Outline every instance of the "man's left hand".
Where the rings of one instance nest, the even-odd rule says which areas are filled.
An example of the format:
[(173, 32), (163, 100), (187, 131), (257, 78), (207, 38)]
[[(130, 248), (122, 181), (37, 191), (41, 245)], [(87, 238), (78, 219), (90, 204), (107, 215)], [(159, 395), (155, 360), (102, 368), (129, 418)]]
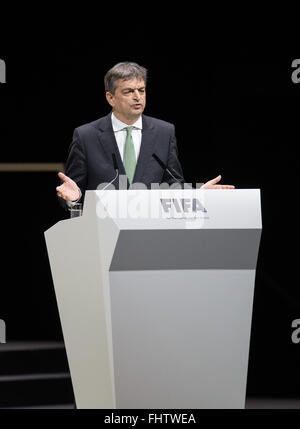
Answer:
[(223, 185), (217, 184), (221, 179), (221, 175), (220, 175), (215, 178), (207, 182), (203, 185), (202, 184), (201, 189), (235, 189), (235, 186), (231, 185)]

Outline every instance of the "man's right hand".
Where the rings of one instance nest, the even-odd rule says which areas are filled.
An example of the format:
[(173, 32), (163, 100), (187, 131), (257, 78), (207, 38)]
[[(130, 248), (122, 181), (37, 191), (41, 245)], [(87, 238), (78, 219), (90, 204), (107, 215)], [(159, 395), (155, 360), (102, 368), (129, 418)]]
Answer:
[(79, 199), (80, 195), (80, 191), (76, 183), (71, 179), (67, 176), (61, 172), (60, 173), (59, 171), (58, 176), (63, 182), (61, 185), (56, 187), (57, 195), (62, 198), (68, 201), (75, 201)]

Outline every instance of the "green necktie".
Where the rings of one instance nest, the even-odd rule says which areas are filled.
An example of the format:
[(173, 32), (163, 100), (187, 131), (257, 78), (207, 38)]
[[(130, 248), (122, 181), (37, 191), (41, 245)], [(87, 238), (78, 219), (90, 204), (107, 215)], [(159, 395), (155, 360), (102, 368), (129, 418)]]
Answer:
[(125, 146), (124, 151), (124, 165), (127, 176), (130, 184), (132, 184), (136, 166), (136, 156), (133, 142), (131, 133), (133, 128), (135, 127), (131, 126), (128, 126), (130, 127), (126, 127), (126, 129), (127, 133)]

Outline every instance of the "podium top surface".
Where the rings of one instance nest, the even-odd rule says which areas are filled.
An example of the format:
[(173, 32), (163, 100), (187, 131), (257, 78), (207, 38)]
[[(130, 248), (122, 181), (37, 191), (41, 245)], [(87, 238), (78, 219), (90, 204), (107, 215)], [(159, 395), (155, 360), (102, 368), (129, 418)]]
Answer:
[(83, 215), (89, 215), (94, 212), (100, 220), (108, 217), (116, 223), (119, 229), (262, 229), (261, 216), (260, 189), (211, 190), (191, 189), (160, 189), (158, 190), (122, 190), (88, 191), (86, 193)]

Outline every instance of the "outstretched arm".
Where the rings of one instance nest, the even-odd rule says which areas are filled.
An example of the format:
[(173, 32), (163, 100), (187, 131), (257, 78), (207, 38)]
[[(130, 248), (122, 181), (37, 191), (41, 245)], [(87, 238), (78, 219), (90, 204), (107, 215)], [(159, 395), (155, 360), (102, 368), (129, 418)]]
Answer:
[(82, 198), (86, 187), (87, 169), (85, 151), (77, 130), (75, 128), (72, 142), (69, 149), (69, 152), (65, 170), (66, 174), (59, 172), (58, 175), (62, 182), (56, 189), (59, 201), (63, 208), (67, 210), (77, 201)]

